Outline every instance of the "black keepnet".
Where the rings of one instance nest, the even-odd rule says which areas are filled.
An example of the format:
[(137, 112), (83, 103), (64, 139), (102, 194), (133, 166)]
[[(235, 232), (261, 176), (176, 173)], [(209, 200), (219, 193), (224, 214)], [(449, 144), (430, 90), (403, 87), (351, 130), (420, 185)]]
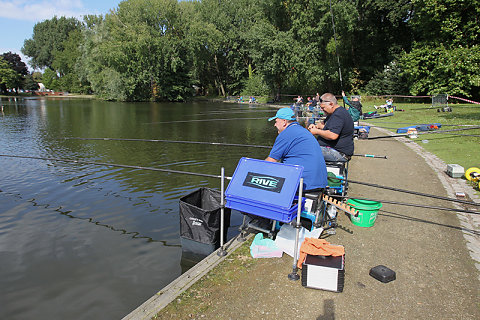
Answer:
[[(217, 249), (220, 244), (221, 200), (221, 195), (219, 191), (212, 189), (203, 187), (181, 198), (179, 203), (180, 209), (180, 237), (206, 244), (214, 244)], [(224, 240), (226, 240), (226, 236), (230, 221), (231, 210), (225, 207), (224, 212)]]

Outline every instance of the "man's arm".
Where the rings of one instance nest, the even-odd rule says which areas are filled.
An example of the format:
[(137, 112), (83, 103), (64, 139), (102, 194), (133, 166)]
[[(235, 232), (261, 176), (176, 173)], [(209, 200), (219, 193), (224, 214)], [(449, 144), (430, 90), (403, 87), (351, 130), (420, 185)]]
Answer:
[(317, 125), (322, 127), (320, 128), (319, 128), (313, 124), (311, 124), (308, 128), (308, 129), (312, 134), (317, 135), (325, 139), (330, 140), (334, 140), (338, 139), (339, 135), (329, 130), (323, 130), (324, 125), (321, 124)]
[(265, 160), (265, 161), (274, 162), (278, 162), (280, 161), (271, 157), (267, 157)]
[(343, 100), (345, 103), (346, 104), (350, 107), (352, 107), (351, 103), (350, 102), (346, 96), (343, 90), (342, 93)]

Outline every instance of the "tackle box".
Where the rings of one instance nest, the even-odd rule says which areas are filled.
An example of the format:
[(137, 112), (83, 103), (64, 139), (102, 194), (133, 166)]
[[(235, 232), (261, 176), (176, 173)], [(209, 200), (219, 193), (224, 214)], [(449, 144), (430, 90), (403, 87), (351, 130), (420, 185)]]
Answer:
[[(303, 166), (286, 164), (248, 158), (241, 158), (229, 184), (225, 192), (226, 203), (225, 207), (266, 218), (286, 223), (290, 222), (296, 217), (298, 209), (298, 201), (294, 201), (298, 191), (299, 182), (303, 172)], [(304, 205), (305, 200), (303, 197), (300, 205)]]
[(345, 263), (345, 255), (336, 257), (332, 256), (310, 255), (307, 254), (306, 258), (302, 266), (302, 286), (310, 288), (319, 289), (337, 292), (342, 292), (344, 287), (345, 273), (344, 265)]

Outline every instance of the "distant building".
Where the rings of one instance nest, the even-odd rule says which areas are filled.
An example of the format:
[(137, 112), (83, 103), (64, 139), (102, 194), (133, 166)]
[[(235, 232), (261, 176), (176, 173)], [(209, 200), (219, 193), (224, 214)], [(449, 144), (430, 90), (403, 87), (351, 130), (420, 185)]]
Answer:
[(42, 83), (38, 83), (39, 89), (38, 91), (42, 92), (46, 92), (47, 91), (44, 84)]

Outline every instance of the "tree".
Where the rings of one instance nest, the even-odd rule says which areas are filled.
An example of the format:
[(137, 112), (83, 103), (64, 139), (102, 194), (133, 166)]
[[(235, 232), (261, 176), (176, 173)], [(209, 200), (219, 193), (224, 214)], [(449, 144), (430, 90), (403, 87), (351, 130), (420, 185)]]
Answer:
[(58, 76), (56, 73), (56, 72), (49, 68), (46, 68), (44, 72), (42, 77), (43, 83), (47, 89), (53, 90), (56, 91), (59, 89)]
[(378, 0), (374, 1), (364, 0), (356, 1), (356, 13), (353, 20), (353, 25), (349, 32), (351, 36), (348, 45), (351, 52), (350, 58), (346, 64), (359, 72), (352, 81), (367, 83), (373, 78), (378, 79), (379, 75), (383, 77), (384, 66), (388, 66), (400, 54), (405, 51), (409, 51), (411, 47), (413, 37), (411, 23), (413, 11), (413, 5), (411, 0)]
[(375, 77), (371, 79), (365, 87), (365, 92), (371, 95), (386, 95), (405, 94), (409, 94), (409, 89), (407, 86), (407, 82), (404, 73), (400, 67), (398, 61), (394, 60), (385, 66), (383, 70), (378, 72)]
[(444, 1), (438, 0), (414, 0), (414, 15), (409, 22), (413, 29), (415, 40), (412, 44), (412, 50), (403, 52), (399, 60), (400, 65), (407, 80), (412, 94), (428, 94), (447, 93), (453, 95), (461, 95), (477, 97), (480, 95), (479, 86), (478, 66), (480, 62), (480, 27), (478, 20), (480, 13), (480, 0), (473, 0), (469, 1), (457, 0)]
[(30, 74), (30, 73), (26, 75), (24, 79), (23, 88), (27, 90), (33, 90), (31, 91), (37, 90), (39, 89), (38, 82), (34, 80), (33, 74)]
[(35, 24), (33, 31), (33, 37), (24, 41), (23, 49), (21, 49), (22, 53), (31, 58), (31, 65), (35, 68), (53, 68), (55, 53), (63, 51), (65, 49), (64, 45), (71, 32), (75, 30), (82, 30), (82, 26), (81, 22), (74, 18), (67, 18), (63, 17), (57, 18), (56, 16), (51, 19), (43, 21)]
[(8, 62), (14, 71), (19, 74), (25, 76), (28, 74), (28, 69), (26, 65), (21, 59), (21, 58), (18, 54), (10, 52), (8, 52), (3, 54), (2, 55), (4, 59), (4, 60)]
[(1, 55), (5, 61), (9, 64), (10, 68), (17, 74), (13, 77), (7, 77), (11, 78), (8, 87), (18, 89), (23, 87), (24, 78), (28, 73), (27, 67), (23, 61), (21, 61), (21, 57), (17, 54), (10, 52), (8, 52)]
[(0, 89), (2, 92), (6, 92), (6, 89), (16, 88), (20, 78), (20, 76), (3, 57), (4, 56), (0, 56)]
[(84, 47), (84, 60), (83, 65), (87, 68), (88, 78), (94, 91), (105, 98), (109, 99), (134, 101), (155, 99), (172, 101), (183, 100), (192, 95), (192, 82), (190, 76), (192, 57), (190, 49), (185, 42), (185, 27), (188, 23), (188, 17), (183, 16), (177, 0), (131, 0), (121, 2), (117, 9), (106, 15), (103, 22), (89, 30), (86, 43)]
[(428, 43), (433, 45), (442, 43), (446, 47), (456, 46), (460, 45), (464, 47), (467, 47), (479, 44), (480, 38), (480, 26), (479, 22), (480, 12), (480, 0), (471, 0), (467, 1), (461, 0), (413, 0), (414, 10), (414, 18), (409, 22), (414, 29), (415, 41)]
[(415, 95), (420, 94), (427, 94), (432, 95), (442, 93), (446, 93), (453, 95), (473, 96), (478, 97), (480, 94), (480, 76), (478, 73), (478, 67), (480, 64), (480, 46), (473, 46), (469, 48), (460, 47), (448, 49), (444, 45), (434, 46), (417, 45), (410, 53), (405, 53), (402, 57), (400, 62), (402, 66), (404, 75), (407, 78), (411, 94)]

